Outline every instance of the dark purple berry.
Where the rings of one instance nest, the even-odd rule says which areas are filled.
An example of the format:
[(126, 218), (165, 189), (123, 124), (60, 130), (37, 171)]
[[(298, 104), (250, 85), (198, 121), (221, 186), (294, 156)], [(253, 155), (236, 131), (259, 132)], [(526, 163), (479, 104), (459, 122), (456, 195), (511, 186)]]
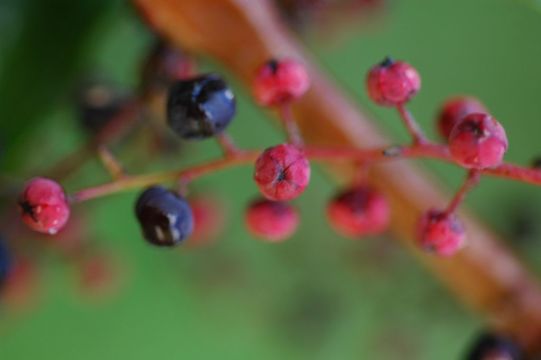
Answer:
[(5, 243), (4, 239), (0, 234), (0, 286), (2, 285), (9, 274), (12, 268), (12, 257), (10, 251)]
[(519, 360), (523, 359), (521, 352), (515, 344), (509, 339), (499, 335), (488, 333), (482, 335), (477, 339), (466, 358), (466, 360), (500, 360), (498, 359), (507, 360)]
[(236, 113), (236, 105), (235, 96), (222, 78), (214, 74), (208, 74), (190, 79), (177, 81), (170, 89), (167, 105), (167, 118), (169, 126), (181, 137), (187, 139), (200, 139), (210, 137), (222, 132), (229, 124)]
[(152, 244), (159, 246), (172, 246), (177, 245), (190, 235), (193, 229), (193, 218), (192, 211), (187, 201), (177, 194), (162, 187), (155, 186), (147, 189), (138, 198), (135, 208), (136, 216), (141, 226), (144, 237)]
[(121, 112), (130, 100), (129, 96), (121, 91), (116, 87), (106, 81), (94, 80), (87, 80), (80, 88), (76, 96), (77, 110), (81, 123), (84, 129), (91, 133), (97, 133), (102, 130), (105, 126)]

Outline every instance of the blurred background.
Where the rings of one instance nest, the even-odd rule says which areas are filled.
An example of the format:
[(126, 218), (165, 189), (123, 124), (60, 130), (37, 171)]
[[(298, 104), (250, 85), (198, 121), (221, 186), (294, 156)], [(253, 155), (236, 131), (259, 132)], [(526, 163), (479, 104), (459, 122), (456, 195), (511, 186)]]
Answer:
[[(464, 309), (416, 260), (391, 238), (381, 237), (353, 241), (337, 236), (323, 220), (325, 203), (337, 188), (322, 172), (316, 170), (307, 193), (295, 202), (300, 208), (303, 223), (294, 238), (275, 246), (254, 239), (243, 227), (244, 206), (258, 194), (249, 168), (239, 168), (207, 177), (193, 185), (192, 194), (210, 196), (223, 212), (220, 235), (209, 234), (203, 242), (169, 250), (152, 248), (143, 241), (132, 210), (137, 192), (128, 192), (86, 203), (75, 210), (76, 223), (56, 242), (23, 231), (13, 213), (14, 195), (28, 177), (46, 174), (49, 168), (81, 147), (92, 136), (82, 126), (75, 95), (84, 79), (105, 79), (126, 94), (135, 93), (141, 81), (141, 68), (156, 40), (126, 0), (1, 0), (0, 5), (0, 225), (7, 244), (19, 255), (16, 278), (0, 301), (0, 359), (201, 359), (459, 359), (484, 326), (482, 319)], [(354, 7), (326, 6), (324, 1), (280, 1), (281, 7), (319, 63), (399, 142), (407, 138), (394, 112), (371, 105), (362, 85), (367, 69), (387, 55), (406, 60), (419, 69), (424, 86), (410, 107), (428, 133), (435, 138), (434, 118), (440, 104), (451, 95), (475, 94), (505, 126), (510, 143), (507, 160), (525, 164), (541, 152), (539, 141), (541, 123), (541, 13), (538, 2), (513, 0), (362, 1)], [(494, 179), (486, 179), (469, 197), (466, 205), (507, 239), (509, 245), (539, 277), (541, 273), (541, 191), (531, 186)], [(148, 140), (150, 131), (133, 131), (113, 148), (132, 173), (174, 168), (220, 155), (215, 142), (181, 143), (163, 132)], [(283, 137), (267, 113), (257, 108), (237, 81), (210, 58), (197, 59), (199, 71), (223, 71), (237, 92), (239, 113), (229, 130), (241, 146), (252, 147), (280, 142)], [(62, 181), (69, 192), (107, 180), (107, 176), (93, 157)], [(451, 190), (460, 185), (463, 173), (450, 165), (422, 162)]]

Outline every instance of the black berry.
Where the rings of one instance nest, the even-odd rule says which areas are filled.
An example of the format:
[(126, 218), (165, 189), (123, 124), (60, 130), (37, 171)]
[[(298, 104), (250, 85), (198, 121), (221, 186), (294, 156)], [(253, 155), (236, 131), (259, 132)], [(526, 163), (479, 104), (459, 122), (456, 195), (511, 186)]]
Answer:
[(155, 186), (147, 189), (138, 198), (135, 208), (136, 216), (140, 224), (144, 236), (150, 243), (160, 246), (173, 246), (178, 244), (192, 233), (193, 227), (193, 218), (192, 211), (187, 201), (178, 195), (162, 187)]
[(4, 239), (0, 234), (0, 286), (2, 285), (9, 274), (11, 270), (12, 266), (12, 259), (10, 251), (5, 243)]
[(515, 344), (509, 339), (499, 335), (488, 333), (482, 335), (477, 339), (466, 358), (468, 360), (491, 360), (496, 359), (515, 360), (519, 360), (523, 359), (521, 352)]
[(77, 109), (81, 123), (84, 129), (92, 133), (96, 133), (100, 131), (113, 119), (119, 114), (129, 101), (129, 97), (113, 85), (105, 81), (95, 80), (88, 80), (80, 86), (77, 95)]
[(174, 83), (169, 92), (167, 107), (167, 118), (169, 126), (181, 137), (187, 139), (197, 139), (206, 138), (217, 134), (221, 132), (228, 126), (235, 114), (236, 110), (236, 103), (234, 95), (223, 79), (214, 74), (208, 74), (202, 76), (186, 80), (181, 80)]

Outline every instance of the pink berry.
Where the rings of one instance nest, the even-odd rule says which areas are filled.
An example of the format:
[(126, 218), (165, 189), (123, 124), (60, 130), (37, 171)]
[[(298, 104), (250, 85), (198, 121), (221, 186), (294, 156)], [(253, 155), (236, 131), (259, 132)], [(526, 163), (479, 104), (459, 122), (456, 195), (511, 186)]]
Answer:
[(225, 227), (226, 217), (226, 213), (223, 202), (217, 196), (203, 195), (199, 195), (190, 199), (189, 202), (192, 211), (194, 223), (194, 229), (192, 234), (188, 240), (187, 245), (194, 246), (199, 246), (206, 245), (215, 240), (221, 235)]
[(264, 199), (260, 199), (251, 203), (246, 212), (246, 224), (251, 233), (256, 237), (273, 242), (280, 242), (290, 237), (297, 229), (299, 221), (299, 216), (297, 210), (289, 204), (284, 202), (277, 202)]
[(487, 111), (484, 105), (479, 101), (473, 97), (459, 96), (460, 97), (455, 97), (448, 100), (442, 105), (438, 117), (438, 129), (441, 135), (444, 139), (448, 139), (455, 125), (466, 116), (472, 113), (486, 113)]
[(361, 185), (346, 190), (340, 193), (330, 201), (327, 207), (327, 215), (332, 226), (337, 232), (347, 237), (358, 237), (366, 235), (375, 235), (384, 232), (388, 227), (390, 219), (390, 210), (388, 202), (380, 192), (368, 186)]
[(257, 71), (253, 86), (254, 97), (259, 104), (263, 106), (276, 106), (296, 100), (306, 93), (310, 85), (310, 81), (309, 76), (304, 66), (300, 63), (290, 59), (279, 60), (271, 60), (260, 67)]
[(310, 177), (310, 168), (309, 163), (302, 150), (294, 145), (286, 144), (282, 144), (266, 149), (258, 158), (255, 165), (254, 178), (262, 194), (269, 200), (282, 201), (292, 200), (300, 195), (308, 185)]
[(420, 232), (419, 243), (422, 248), (437, 255), (448, 257), (453, 255), (462, 248), (465, 243), (466, 234), (463, 226), (460, 220), (453, 214), (448, 214), (443, 211), (432, 209), (424, 214), (420, 222)]
[(32, 229), (39, 232), (50, 234), (56, 234), (67, 223), (70, 213), (70, 209), (64, 191), (60, 185), (52, 180), (38, 177), (29, 181), (20, 197), (19, 202), (23, 221)]
[(407, 102), (420, 90), (421, 80), (419, 75), (414, 67), (402, 61), (394, 61), (387, 57), (380, 63), (371, 68), (366, 79), (366, 84), (369, 97), (377, 104), (390, 107), (399, 105)]
[(474, 113), (468, 115), (454, 127), (449, 138), (449, 145), (452, 156), (457, 163), (467, 168), (483, 169), (500, 165), (504, 155), (508, 147), (508, 143), (505, 131), (501, 125), (492, 117), (483, 113)]

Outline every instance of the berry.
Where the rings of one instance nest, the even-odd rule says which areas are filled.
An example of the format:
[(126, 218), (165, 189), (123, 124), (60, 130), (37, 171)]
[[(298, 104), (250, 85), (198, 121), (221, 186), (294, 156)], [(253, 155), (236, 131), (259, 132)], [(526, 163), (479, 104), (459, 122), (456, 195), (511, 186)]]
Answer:
[(371, 68), (366, 79), (366, 84), (369, 97), (377, 104), (390, 107), (399, 105), (407, 102), (420, 90), (421, 80), (419, 75), (414, 67), (402, 61), (394, 61), (387, 57), (380, 63)]
[(135, 213), (141, 227), (145, 239), (154, 245), (163, 246), (173, 246), (178, 244), (192, 233), (193, 227), (193, 217), (191, 209), (186, 200), (178, 195), (162, 187), (155, 186), (147, 189), (139, 196), (135, 206)]
[(472, 113), (483, 113), (488, 112), (481, 102), (472, 97), (461, 96), (459, 97), (455, 97), (448, 100), (442, 105), (438, 117), (438, 129), (440, 134), (444, 139), (448, 139), (455, 125), (459, 122), (466, 116)]
[(448, 257), (453, 255), (462, 248), (465, 242), (465, 230), (460, 220), (453, 214), (448, 214), (443, 211), (432, 209), (424, 214), (420, 222), (420, 232), (419, 243), (422, 248), (437, 255)]
[(68, 220), (70, 215), (70, 208), (63, 188), (56, 182), (50, 179), (38, 177), (29, 181), (26, 186), (19, 199), (19, 205), (21, 212), (23, 221), (32, 229), (36, 231), (48, 234), (55, 234), (64, 227)]
[(83, 127), (91, 133), (98, 133), (113, 119), (120, 114), (130, 100), (129, 96), (123, 93), (113, 85), (104, 81), (92, 80), (85, 82), (78, 91), (77, 98), (77, 109)]
[(379, 234), (386, 230), (389, 224), (390, 218), (390, 210), (388, 202), (382, 194), (376, 190), (368, 186), (360, 185), (345, 190), (340, 193), (329, 202), (327, 206), (327, 215), (331, 224), (336, 231), (346, 237), (358, 237), (366, 235), (374, 235)]
[(486, 333), (479, 337), (471, 349), (467, 357), (467, 360), (518, 360), (523, 359), (521, 352), (515, 344), (511, 340), (499, 335)]
[(143, 70), (143, 78), (142, 82), (145, 90), (152, 91), (162, 91), (167, 89), (177, 80), (186, 79), (190, 74), (194, 73), (195, 64), (191, 57), (183, 51), (162, 41), (156, 43), (144, 65)]
[(306, 93), (310, 85), (310, 81), (309, 76), (304, 66), (300, 63), (290, 59), (284, 59), (279, 61), (275, 60), (270, 60), (264, 64), (257, 70), (253, 85), (253, 93), (256, 100), (261, 106), (275, 106), (294, 101)]
[(508, 147), (508, 143), (505, 131), (501, 125), (493, 118), (489, 115), (482, 113), (474, 113), (468, 115), (454, 127), (449, 138), (449, 145), (452, 156), (457, 163), (467, 168), (483, 169), (484, 168), (495, 167), (501, 164), (504, 155)]
[(12, 268), (12, 257), (11, 253), (4, 240), (2, 236), (0, 236), (0, 286), (2, 286), (4, 282), (10, 273)]
[(214, 240), (222, 233), (225, 226), (225, 222), (226, 218), (225, 214), (224, 205), (220, 199), (206, 195), (202, 195), (190, 199), (189, 203), (193, 213), (194, 223), (194, 228), (193, 233), (188, 242), (189, 245), (204, 245)]
[(194, 78), (176, 81), (169, 90), (167, 105), (167, 121), (172, 130), (181, 137), (187, 139), (198, 139), (207, 138), (222, 132), (229, 124), (233, 118), (236, 112), (236, 103), (234, 94), (223, 79), (217, 75), (213, 74), (208, 74)]
[(260, 199), (251, 203), (246, 212), (245, 219), (247, 227), (254, 236), (273, 242), (277, 242), (282, 241), (290, 237), (297, 229), (299, 222), (299, 216), (297, 210), (290, 204), (283, 202), (277, 202), (264, 199)]
[(310, 175), (310, 165), (302, 150), (293, 145), (287, 144), (282, 144), (268, 148), (260, 155), (255, 164), (254, 178), (262, 194), (269, 200), (282, 201), (292, 200), (300, 195), (309, 183)]

